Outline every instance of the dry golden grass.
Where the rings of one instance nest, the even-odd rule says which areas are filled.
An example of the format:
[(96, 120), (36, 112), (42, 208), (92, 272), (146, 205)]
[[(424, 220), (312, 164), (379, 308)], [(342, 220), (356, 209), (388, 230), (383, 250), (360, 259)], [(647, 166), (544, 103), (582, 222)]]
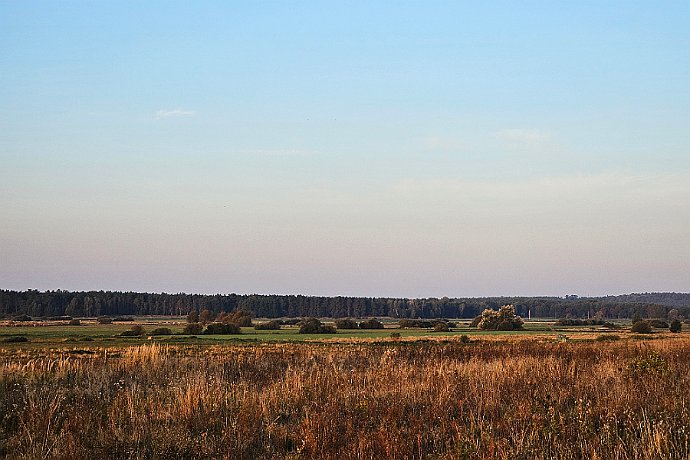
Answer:
[(554, 343), (541, 339), (490, 339), (464, 344), (456, 340), (405, 341), (310, 344), (258, 344), (250, 346), (169, 346), (153, 344), (116, 350), (102, 349), (0, 350), (0, 455), (15, 458), (250, 458), (440, 458), (496, 458), (500, 459), (571, 458), (629, 459), (688, 458), (690, 451), (690, 340), (684, 338), (638, 341)]

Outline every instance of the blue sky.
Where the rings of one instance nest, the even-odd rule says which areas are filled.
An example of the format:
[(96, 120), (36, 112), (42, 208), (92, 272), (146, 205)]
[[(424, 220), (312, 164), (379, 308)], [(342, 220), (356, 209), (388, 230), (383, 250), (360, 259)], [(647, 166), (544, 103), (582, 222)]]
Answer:
[(186, 2), (0, 1), (0, 284), (0, 288), (82, 289), (388, 296), (595, 295), (645, 291), (688, 291), (690, 272), (690, 8), (689, 2), (344, 2)]

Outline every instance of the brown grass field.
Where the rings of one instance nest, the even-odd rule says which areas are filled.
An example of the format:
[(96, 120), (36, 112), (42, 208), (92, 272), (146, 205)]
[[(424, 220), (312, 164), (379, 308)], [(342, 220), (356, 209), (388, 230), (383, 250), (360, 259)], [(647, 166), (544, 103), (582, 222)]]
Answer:
[(216, 344), (140, 344), (109, 349), (101, 345), (80, 348), (71, 344), (55, 347), (0, 346), (0, 456), (11, 458), (97, 459), (102, 458), (222, 458), (235, 459), (302, 458), (337, 459), (537, 459), (635, 459), (688, 458), (690, 454), (690, 336), (682, 334), (641, 341), (625, 335), (618, 341), (577, 340), (558, 343), (553, 336), (483, 337), (464, 344), (457, 337), (432, 340), (372, 339), (295, 343)]

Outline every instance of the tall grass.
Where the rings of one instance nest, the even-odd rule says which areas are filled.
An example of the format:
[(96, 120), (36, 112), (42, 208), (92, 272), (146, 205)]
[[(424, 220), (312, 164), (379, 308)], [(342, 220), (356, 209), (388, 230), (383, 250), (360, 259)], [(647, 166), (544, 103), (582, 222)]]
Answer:
[(642, 343), (629, 340), (603, 343), (545, 343), (527, 339), (512, 342), (349, 344), (271, 344), (203, 347), (146, 345), (117, 350), (92, 349), (92, 353), (58, 350), (40, 352), (0, 351), (0, 455), (15, 458), (333, 458), (497, 458), (501, 459), (562, 458), (638, 459), (663, 458), (687, 458), (690, 453), (690, 341), (665, 339)]

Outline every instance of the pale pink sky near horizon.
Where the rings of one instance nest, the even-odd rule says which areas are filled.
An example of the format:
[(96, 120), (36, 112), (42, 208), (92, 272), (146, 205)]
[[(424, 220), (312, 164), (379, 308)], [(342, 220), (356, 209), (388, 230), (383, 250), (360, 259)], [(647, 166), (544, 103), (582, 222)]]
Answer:
[(272, 3), (88, 1), (52, 2), (31, 0), (0, 3), (0, 289), (126, 290), (156, 292), (297, 294), (408, 297), (532, 295), (591, 295), (690, 290), (690, 2), (579, 2), (571, 4), (536, 1), (512, 2), (322, 2)]

